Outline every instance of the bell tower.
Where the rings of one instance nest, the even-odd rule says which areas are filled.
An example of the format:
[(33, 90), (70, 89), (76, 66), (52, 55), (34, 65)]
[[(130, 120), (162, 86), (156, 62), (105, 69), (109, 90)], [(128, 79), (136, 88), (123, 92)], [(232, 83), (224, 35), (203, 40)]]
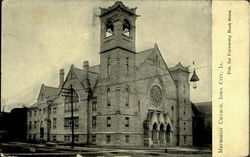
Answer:
[(121, 1), (117, 1), (114, 5), (108, 8), (99, 8), (101, 9), (101, 13), (99, 17), (100, 17), (101, 25), (100, 32), (101, 30), (100, 37), (100, 53), (104, 53), (110, 50), (118, 48), (123, 49), (124, 49), (133, 53), (135, 53), (135, 33), (136, 31), (135, 22), (138, 15), (136, 15), (136, 8), (129, 8), (124, 5)]
[[(135, 60), (136, 56), (135, 47), (135, 23), (137, 16), (135, 12), (136, 8), (132, 9), (124, 6), (122, 2), (118, 1), (112, 6), (107, 8), (101, 8), (100, 21), (100, 59), (100, 66), (98, 78), (98, 86), (96, 92), (98, 93), (97, 102), (100, 111), (96, 122), (101, 124), (95, 129), (101, 132), (110, 132), (110, 134), (104, 135), (97, 135), (97, 141), (104, 144), (113, 145), (121, 145), (125, 142), (126, 135), (138, 131), (131, 127), (125, 126), (125, 123), (129, 123), (129, 121), (133, 121), (136, 116), (126, 116), (133, 112), (133, 107), (129, 107), (129, 100), (133, 100), (133, 95), (128, 93), (134, 90), (135, 85), (134, 81), (136, 77), (135, 70)], [(106, 143), (106, 139), (111, 142)], [(119, 131), (119, 134), (115, 133)]]

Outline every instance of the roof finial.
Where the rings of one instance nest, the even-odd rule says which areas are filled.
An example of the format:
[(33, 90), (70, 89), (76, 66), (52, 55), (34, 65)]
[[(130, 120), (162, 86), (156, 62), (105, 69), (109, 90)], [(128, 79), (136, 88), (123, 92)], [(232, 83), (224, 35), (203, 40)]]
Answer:
[(158, 49), (158, 46), (156, 42), (154, 45), (154, 48)]

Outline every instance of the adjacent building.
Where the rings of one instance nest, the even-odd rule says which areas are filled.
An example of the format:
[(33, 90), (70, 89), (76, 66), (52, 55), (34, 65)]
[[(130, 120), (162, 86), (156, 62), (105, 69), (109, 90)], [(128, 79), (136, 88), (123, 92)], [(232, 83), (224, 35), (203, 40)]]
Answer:
[(212, 102), (200, 102), (198, 103), (192, 104), (193, 118), (193, 145), (196, 146), (211, 146), (212, 144)]
[[(53, 141), (66, 143), (70, 143), (72, 139), (72, 118), (74, 126), (74, 139), (75, 143), (86, 143), (90, 144), (119, 146), (124, 145), (157, 146), (174, 146), (178, 145), (187, 146), (193, 144), (192, 109), (190, 98), (189, 69), (180, 63), (170, 69), (162, 56), (160, 50), (156, 43), (152, 48), (139, 52), (135, 52), (136, 26), (136, 20), (138, 16), (136, 13), (136, 8), (129, 8), (119, 1), (109, 8), (101, 8), (100, 21), (100, 65), (90, 66), (88, 61), (84, 61), (82, 69), (77, 68), (72, 65), (66, 76), (62, 68), (59, 73), (59, 87), (50, 87), (42, 84), (38, 98), (36, 103), (29, 107), (27, 118), (27, 139), (39, 141)], [(65, 95), (65, 91), (71, 91), (70, 95)]]
[(12, 112), (0, 112), (0, 142), (17, 141), (26, 141), (27, 125), (26, 126), (27, 116), (27, 110), (29, 110), (25, 107), (21, 108), (15, 108), (10, 111)]

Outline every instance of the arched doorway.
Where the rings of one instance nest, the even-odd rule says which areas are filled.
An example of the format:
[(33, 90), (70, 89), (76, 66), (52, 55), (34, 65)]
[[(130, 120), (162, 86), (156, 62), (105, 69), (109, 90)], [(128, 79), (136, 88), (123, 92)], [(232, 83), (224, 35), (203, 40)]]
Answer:
[(171, 137), (171, 128), (169, 124), (168, 124), (166, 128), (166, 142), (169, 143), (170, 143)]
[(162, 124), (161, 123), (160, 128), (159, 137), (160, 143), (164, 143), (165, 138), (164, 140), (164, 133), (165, 135), (164, 130), (164, 125)]
[(155, 123), (153, 124), (152, 135), (152, 139), (153, 143), (157, 143), (158, 142), (157, 133), (157, 123)]

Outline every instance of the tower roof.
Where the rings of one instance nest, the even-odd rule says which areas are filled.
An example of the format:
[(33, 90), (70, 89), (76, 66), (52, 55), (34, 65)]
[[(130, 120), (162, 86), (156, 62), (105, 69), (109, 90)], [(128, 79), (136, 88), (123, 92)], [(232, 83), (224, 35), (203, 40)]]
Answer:
[(101, 12), (101, 13), (100, 17), (105, 15), (114, 10), (119, 8), (124, 11), (132, 15), (137, 16), (139, 15), (136, 15), (136, 11), (137, 7), (133, 8), (126, 7), (121, 1), (116, 1), (111, 7), (105, 8), (101, 8), (100, 6)]
[(185, 72), (189, 72), (189, 66), (185, 67), (181, 64), (181, 62), (178, 63), (178, 64), (173, 67), (170, 68), (171, 73), (173, 71), (181, 70)]

